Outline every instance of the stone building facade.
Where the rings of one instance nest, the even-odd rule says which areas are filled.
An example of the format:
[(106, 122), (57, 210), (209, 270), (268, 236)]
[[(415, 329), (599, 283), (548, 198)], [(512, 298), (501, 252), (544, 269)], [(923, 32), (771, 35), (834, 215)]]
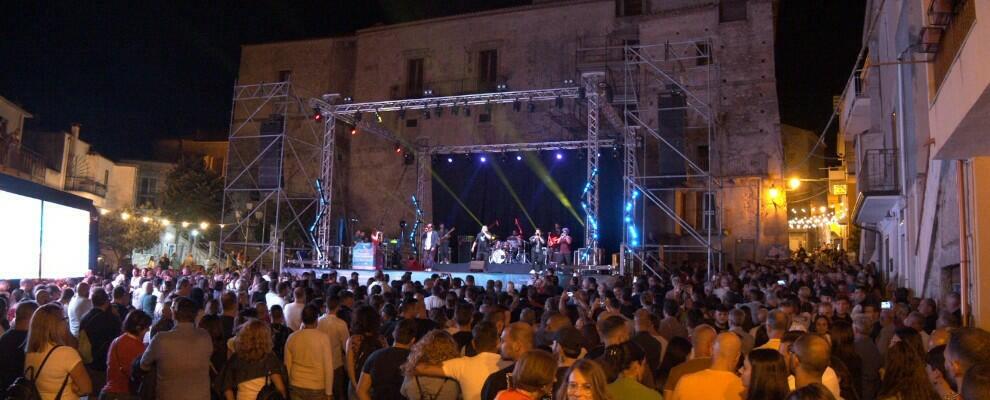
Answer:
[[(584, 69), (577, 57), (580, 49), (595, 46), (649, 45), (692, 40), (710, 40), (712, 54), (718, 67), (714, 86), (703, 94), (716, 104), (718, 132), (713, 143), (711, 172), (723, 180), (721, 235), (726, 262), (763, 258), (770, 247), (787, 245), (786, 210), (768, 199), (766, 192), (771, 186), (781, 187), (783, 156), (774, 69), (775, 2), (771, 0), (703, 0), (679, 1), (575, 0), (571, 1), (537, 1), (533, 5), (363, 29), (352, 36), (243, 46), (238, 84), (274, 82), (288, 76), (300, 97), (336, 93), (359, 102), (419, 97), (428, 89), (436, 96), (488, 92), (503, 84), (510, 90), (562, 87), (565, 80), (580, 81)], [(356, 218), (369, 228), (394, 234), (399, 219), (414, 220), (414, 211), (407, 199), (428, 176), (418, 176), (414, 168), (395, 155), (395, 143), (361, 131), (352, 136), (350, 127), (338, 130), (334, 217)], [(420, 145), (459, 145), (570, 140), (582, 140), (586, 135), (582, 105), (570, 101), (561, 109), (533, 113), (515, 112), (508, 106), (475, 109), (471, 116), (446, 114), (428, 119), (418, 113), (382, 113), (382, 123), (405, 142)], [(657, 97), (642, 96), (639, 112), (655, 123)], [(289, 128), (290, 135), (304, 135), (303, 121)], [(429, 215), (431, 208), (428, 188), (422, 207)], [(680, 209), (687, 214), (694, 200), (685, 199)], [(660, 225), (661, 237), (677, 233)], [(703, 149), (689, 145), (692, 156)], [(615, 130), (602, 121), (603, 131)]]

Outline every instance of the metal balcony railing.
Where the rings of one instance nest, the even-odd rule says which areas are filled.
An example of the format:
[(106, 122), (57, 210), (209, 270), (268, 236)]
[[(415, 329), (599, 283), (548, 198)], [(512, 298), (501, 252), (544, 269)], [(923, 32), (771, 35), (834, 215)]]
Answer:
[(22, 147), (16, 147), (10, 143), (4, 143), (0, 142), (0, 165), (14, 170), (31, 177), (32, 179), (42, 181), (45, 179), (45, 164), (42, 157)]
[(896, 193), (899, 189), (897, 157), (896, 149), (874, 149), (866, 151), (864, 157), (860, 160), (862, 168), (859, 177), (859, 183), (860, 191), (866, 195), (875, 194), (885, 194)]
[(86, 192), (101, 197), (105, 197), (107, 192), (107, 185), (97, 181), (90, 177), (85, 177), (71, 176), (66, 179), (65, 190), (70, 191), (77, 191)]

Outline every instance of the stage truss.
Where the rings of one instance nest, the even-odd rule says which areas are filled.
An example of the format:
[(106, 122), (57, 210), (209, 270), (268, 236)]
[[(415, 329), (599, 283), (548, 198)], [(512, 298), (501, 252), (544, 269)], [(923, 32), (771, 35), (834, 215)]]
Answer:
[[(652, 45), (610, 46), (579, 49), (579, 60), (583, 57), (604, 65), (606, 75), (601, 78), (611, 92), (612, 105), (601, 108), (608, 123), (621, 130), (624, 151), (623, 180), (624, 199), (623, 234), (620, 263), (621, 269), (625, 274), (641, 266), (657, 274), (657, 268), (666, 268), (667, 256), (673, 253), (700, 253), (705, 255), (708, 273), (721, 266), (722, 241), (721, 223), (722, 185), (712, 168), (719, 150), (716, 146), (718, 66), (712, 51), (714, 47), (710, 39), (702, 39)], [(694, 221), (686, 220), (675, 204), (678, 196), (694, 195), (701, 215)], [(641, 101), (649, 104), (655, 101), (658, 118), (655, 124), (645, 122), (640, 110), (652, 111), (653, 107), (641, 107)], [(706, 155), (685, 150), (688, 143), (705, 146)], [(670, 118), (680, 119), (681, 127), (670, 126)], [(674, 99), (673, 104), (662, 104), (664, 99)], [(648, 233), (661, 232), (656, 238)]]
[(241, 252), (246, 265), (269, 265), (273, 268), (280, 267), (288, 252), (311, 248), (286, 248), (285, 243), (306, 243), (308, 221), (314, 217), (319, 206), (318, 188), (313, 184), (325, 171), (311, 161), (322, 155), (325, 139), (322, 128), (310, 118), (311, 112), (305, 101), (294, 94), (291, 82), (281, 82), (234, 86), (232, 107), (220, 234), (220, 248), (230, 256)]
[[(310, 105), (324, 120), (324, 145), (322, 150), (323, 168), (321, 179), (325, 187), (332, 187), (336, 121), (342, 121), (396, 143), (405, 143), (401, 138), (379, 123), (373, 122), (378, 114), (385, 112), (403, 112), (407, 110), (484, 106), (539, 102), (559, 102), (565, 99), (573, 99), (586, 102), (588, 115), (587, 140), (577, 141), (533, 142), (456, 146), (427, 146), (424, 141), (405, 146), (416, 153), (417, 173), (417, 198), (422, 199), (426, 192), (424, 176), (429, 176), (431, 156), (435, 154), (462, 154), (487, 152), (532, 151), (566, 149), (585, 149), (587, 153), (586, 185), (582, 195), (581, 203), (585, 216), (585, 245), (594, 249), (598, 247), (599, 233), (598, 225), (599, 207), (598, 161), (601, 147), (610, 147), (618, 144), (612, 140), (604, 140), (599, 137), (598, 118), (601, 94), (596, 76), (585, 74), (582, 78), (581, 86), (515, 91), (506, 91), (465, 95), (429, 97), (401, 100), (354, 103), (340, 103), (341, 95), (329, 94), (310, 100)], [(330, 237), (331, 227), (328, 219), (321, 222), (316, 234), (315, 255), (325, 254), (332, 245)], [(332, 201), (326, 201), (319, 213), (323, 215), (331, 215)], [(315, 260), (316, 265), (326, 266), (329, 260), (323, 258)]]

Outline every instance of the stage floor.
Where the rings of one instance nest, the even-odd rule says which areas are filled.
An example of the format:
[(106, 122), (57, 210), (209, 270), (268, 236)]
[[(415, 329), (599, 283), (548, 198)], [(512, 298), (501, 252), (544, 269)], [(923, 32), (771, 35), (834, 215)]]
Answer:
[[(465, 279), (469, 274), (474, 277), (476, 285), (485, 286), (488, 280), (502, 281), (503, 285), (513, 282), (518, 288), (533, 283), (532, 276), (529, 272), (531, 266), (527, 264), (496, 264), (487, 266), (488, 272), (469, 272), (468, 263), (462, 264), (438, 264), (433, 270), (427, 271), (392, 270), (382, 270), (392, 280), (398, 280), (407, 272), (411, 273), (413, 281), (423, 281), (429, 278), (434, 274), (448, 275), (454, 278)], [(302, 268), (285, 267), (284, 271), (296, 276), (300, 275), (306, 272), (312, 272), (318, 277), (322, 274), (333, 271), (337, 272), (338, 276), (344, 275), (349, 276), (353, 272), (359, 273), (359, 280), (362, 284), (375, 275), (376, 270), (334, 269)], [(492, 268), (496, 266), (512, 266), (504, 268)]]

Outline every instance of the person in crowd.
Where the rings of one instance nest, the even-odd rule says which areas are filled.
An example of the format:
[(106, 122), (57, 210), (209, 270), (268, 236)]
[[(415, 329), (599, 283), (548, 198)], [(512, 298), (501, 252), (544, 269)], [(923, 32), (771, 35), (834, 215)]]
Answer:
[(252, 400), (258, 398), (260, 393), (267, 385), (272, 385), (283, 398), (287, 398), (288, 394), (286, 386), (286, 373), (283, 365), (273, 352), (273, 345), (270, 328), (265, 322), (256, 319), (252, 319), (239, 327), (234, 340), (235, 350), (223, 369), (219, 383), (219, 388), (223, 393), (226, 400)]
[(381, 320), (375, 308), (369, 305), (363, 305), (354, 310), (353, 317), (350, 327), (350, 336), (345, 345), (345, 367), (350, 384), (348, 388), (349, 395), (357, 396), (355, 391), (359, 376), (366, 361), (373, 352), (386, 346), (385, 340), (380, 333), (381, 325)]
[(728, 313), (729, 331), (735, 333), (740, 338), (742, 345), (742, 354), (748, 354), (755, 346), (755, 339), (746, 329), (746, 312), (741, 309), (733, 309)]
[(709, 368), (712, 363), (712, 351), (717, 333), (715, 329), (708, 325), (703, 324), (694, 328), (691, 337), (693, 353), (692, 358), (676, 366), (670, 370), (663, 388), (664, 398), (669, 399), (673, 394), (675, 388), (680, 378), (685, 375), (702, 371)]
[(659, 334), (669, 341), (674, 337), (688, 338), (688, 331), (679, 319), (680, 307), (676, 301), (669, 299), (664, 301), (662, 310), (663, 312), (663, 318), (660, 322), (657, 330)]
[[(655, 371), (659, 366), (668, 343), (666, 339), (659, 335), (656, 331), (656, 317), (648, 309), (640, 308), (634, 312), (634, 319), (633, 323), (635, 333), (630, 340), (638, 344), (647, 353), (648, 371)], [(652, 379), (652, 372), (649, 374)]]
[(270, 325), (271, 331), (272, 329), (273, 341), (276, 355), (284, 360), (284, 349), (288, 338), (294, 331), (286, 326), (282, 307), (278, 305), (273, 305), (269, 311), (269, 317), (271, 321)]
[(876, 398), (876, 394), (880, 384), (880, 371), (882, 360), (878, 349), (874, 341), (870, 336), (870, 327), (873, 321), (865, 315), (857, 315), (853, 317), (854, 347), (855, 353), (860, 357), (860, 371), (859, 375), (853, 375), (858, 381), (860, 398), (863, 400), (872, 400)]
[(439, 330), (433, 330), (413, 345), (408, 358), (401, 367), (404, 375), (400, 393), (405, 398), (411, 400), (457, 400), (460, 396), (460, 387), (454, 379), (446, 377), (440, 377), (420, 376), (415, 374), (416, 365), (422, 364), (434, 366), (441, 366), (443, 362), (460, 356), (458, 345), (449, 333)]
[(233, 337), (235, 333), (236, 322), (239, 312), (237, 298), (233, 292), (225, 292), (220, 296), (220, 300), (222, 311), (220, 315), (220, 320), (222, 324), (224, 338), (226, 340)]
[(473, 338), (472, 333), (472, 322), (474, 318), (474, 308), (469, 304), (463, 303), (457, 305), (454, 310), (454, 317), (455, 329), (451, 333), (453, 338), (458, 345), (458, 348), (462, 355), (471, 356), (476, 354), (471, 347), (471, 342)]
[(925, 372), (925, 361), (919, 357), (918, 352), (905, 342), (896, 342), (888, 350), (885, 363), (882, 383), (877, 395), (877, 399), (912, 400), (932, 400), (938, 398)]
[(499, 350), (502, 359), (502, 363), (505, 367), (491, 374), (484, 383), (482, 390), (481, 396), (483, 400), (493, 400), (499, 392), (507, 389), (508, 383), (507, 376), (511, 374), (515, 367), (514, 364), (524, 354), (533, 349), (533, 343), (534, 331), (531, 325), (524, 322), (516, 322), (509, 325), (502, 332)]
[(176, 325), (172, 330), (155, 335), (141, 358), (140, 366), (144, 370), (150, 370), (154, 365), (157, 379), (156, 392), (159, 400), (210, 400), (210, 382), (209, 378), (210, 358), (213, 352), (212, 340), (205, 330), (195, 327), (194, 323), (198, 310), (196, 304), (186, 297), (176, 297), (172, 303), (171, 310)]
[(15, 315), (11, 329), (7, 330), (0, 338), (0, 375), (0, 397), (4, 397), (4, 391), (14, 382), (16, 378), (21, 376), (24, 369), (25, 355), (25, 342), (27, 338), (32, 316), (38, 308), (38, 303), (29, 300), (25, 300), (18, 303), (15, 307)]
[(290, 335), (285, 343), (284, 362), (291, 394), (293, 400), (327, 400), (334, 394), (334, 377), (333, 351), (330, 344), (330, 338), (322, 331), (318, 329), (319, 308), (311, 304), (303, 307), (301, 314), (301, 328)]
[(854, 333), (851, 323), (844, 320), (838, 320), (830, 327), (831, 366), (837, 373), (840, 379), (840, 393), (845, 400), (861, 399), (863, 378), (862, 358), (856, 353)]
[(107, 356), (106, 383), (100, 393), (100, 400), (130, 400), (132, 391), (130, 382), (134, 360), (138, 359), (147, 348), (142, 339), (151, 327), (152, 317), (140, 310), (132, 310), (125, 316), (123, 324), (123, 333), (111, 342)]
[(276, 305), (284, 307), (286, 303), (286, 298), (289, 292), (289, 282), (278, 282), (279, 283), (270, 286), (270, 291), (265, 294), (265, 298), (266, 304), (269, 309)]
[(662, 361), (656, 372), (654, 381), (655, 385), (658, 389), (665, 388), (668, 377), (672, 369), (676, 366), (686, 361), (691, 352), (692, 348), (691, 342), (684, 337), (676, 336), (669, 341)]
[(963, 400), (982, 399), (990, 396), (990, 362), (984, 359), (984, 362), (971, 367), (965, 374), (960, 392), (960, 395)]
[(557, 359), (557, 367), (554, 394), (566, 380), (566, 373), (574, 363), (584, 355), (585, 351), (583, 342), (583, 338), (579, 330), (571, 326), (564, 326), (556, 331), (551, 350)]
[(961, 388), (961, 381), (967, 370), (978, 363), (990, 361), (990, 332), (977, 328), (967, 327), (953, 330), (944, 353), (945, 367), (955, 385)]
[[(816, 383), (823, 384), (826, 371), (830, 369), (831, 351), (828, 341), (819, 335), (812, 333), (808, 333), (800, 336), (782, 352), (785, 356), (791, 375), (789, 379), (789, 386), (793, 389), (798, 389), (809, 384)], [(840, 396), (840, 390), (837, 376), (833, 372), (825, 385), (836, 399)]]
[(410, 355), (410, 349), (416, 338), (416, 322), (412, 319), (403, 319), (396, 326), (392, 333), (393, 339), (392, 346), (377, 350), (370, 355), (362, 367), (356, 391), (359, 400), (380, 400), (401, 398), (400, 390), (403, 382), (403, 375), (400, 367)]
[(788, 374), (786, 363), (778, 351), (774, 351), (770, 349), (759, 349), (751, 352), (746, 356), (743, 367), (740, 371), (740, 377), (745, 388), (745, 400), (784, 400), (789, 392), (787, 380)]
[(813, 383), (795, 390), (788, 394), (786, 400), (836, 400), (836, 398), (828, 388), (819, 383)]
[(791, 320), (787, 313), (780, 309), (768, 312), (765, 326), (768, 337), (768, 341), (762, 345), (757, 348), (760, 348), (778, 350), (780, 346), (781, 338), (787, 331), (791, 325)]
[(121, 321), (114, 312), (109, 300), (107, 293), (103, 288), (98, 288), (92, 291), (91, 301), (92, 307), (84, 316), (80, 322), (80, 342), (84, 351), (83, 357), (94, 388), (102, 388), (106, 382), (107, 356), (111, 343), (120, 335), (121, 327)]
[(344, 348), (347, 340), (350, 335), (346, 323), (336, 315), (340, 305), (339, 299), (335, 297), (331, 297), (325, 302), (326, 312), (318, 321), (318, 329), (328, 336), (334, 368), (334, 392), (338, 399), (342, 399), (346, 392), (346, 372), (344, 366)]
[(726, 332), (717, 336), (713, 349), (713, 355), (710, 367), (704, 370), (683, 376), (676, 385), (675, 389), (670, 399), (694, 399), (698, 398), (719, 399), (741, 399), (745, 391), (742, 381), (735, 373), (741, 353), (741, 341), (734, 333)]
[(79, 327), (83, 317), (86, 315), (93, 306), (91, 299), (89, 298), (90, 292), (90, 285), (84, 281), (78, 284), (76, 288), (75, 295), (69, 303), (66, 311), (69, 321), (70, 332), (77, 337), (79, 336)]
[(43, 399), (77, 400), (82, 396), (93, 393), (93, 386), (86, 368), (80, 355), (69, 340), (70, 331), (61, 306), (54, 304), (46, 304), (38, 308), (32, 316), (26, 340), (24, 366), (24, 377), (34, 377), (35, 387)]
[(125, 286), (115, 286), (112, 291), (112, 305), (115, 316), (121, 321), (123, 321), (130, 311), (134, 309), (131, 303), (130, 293)]
[(302, 323), (301, 318), (302, 309), (305, 307), (307, 299), (306, 296), (306, 291), (305, 287), (299, 286), (293, 290), (294, 301), (285, 305), (283, 310), (285, 315), (286, 325), (291, 329), (295, 330), (299, 329)]
[(927, 354), (925, 370), (929, 381), (939, 398), (943, 399), (955, 397), (958, 389), (948, 377), (948, 373), (945, 368), (944, 352), (946, 345), (934, 346)]
[(618, 400), (611, 397), (607, 390), (607, 378), (603, 368), (595, 361), (587, 359), (581, 359), (576, 361), (572, 367), (568, 370), (565, 376), (565, 380), (555, 393), (554, 400)]
[(228, 350), (228, 339), (226, 335), (224, 326), (220, 316), (216, 315), (207, 315), (198, 320), (197, 327), (206, 331), (210, 336), (213, 348), (213, 351), (210, 358), (210, 374), (211, 382), (216, 382), (220, 379), (220, 375), (228, 359), (228, 353), (233, 353)]
[(472, 332), (472, 346), (478, 354), (474, 356), (465, 356), (447, 360), (439, 366), (422, 363), (418, 364), (415, 369), (415, 374), (436, 377), (450, 377), (457, 381), (461, 389), (461, 395), (464, 400), (480, 400), (483, 386), (490, 375), (499, 370), (499, 362), (502, 356), (498, 353), (499, 345), (499, 336), (497, 327), (491, 321), (483, 321), (476, 324)]
[(143, 289), (140, 302), (142, 311), (148, 315), (154, 317), (155, 313), (155, 306), (158, 300), (156, 295), (154, 293), (154, 283), (151, 281), (144, 282), (142, 287)]
[(617, 399), (629, 398), (654, 399), (662, 399), (659, 393), (641, 383), (648, 366), (645, 353), (639, 345), (630, 341), (607, 346), (603, 355), (597, 360), (605, 367), (606, 376), (610, 382), (606, 390), (611, 397)]
[(511, 387), (501, 391), (496, 395), (495, 400), (538, 400), (553, 394), (553, 385), (556, 378), (555, 368), (557, 360), (549, 353), (542, 350), (529, 350), (520, 356), (515, 364), (511, 376)]

